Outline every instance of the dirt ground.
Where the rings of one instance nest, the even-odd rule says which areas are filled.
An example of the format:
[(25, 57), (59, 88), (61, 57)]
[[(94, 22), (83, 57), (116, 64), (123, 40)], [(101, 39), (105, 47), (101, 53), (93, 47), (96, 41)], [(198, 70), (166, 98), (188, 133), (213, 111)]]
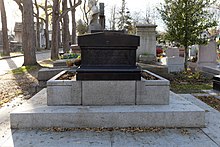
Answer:
[(37, 68), (33, 70), (32, 71), (18, 74), (8, 73), (0, 76), (0, 106), (18, 96), (23, 95), (21, 96), (25, 99), (28, 99), (32, 97), (36, 92), (36, 87), (38, 83), (37, 76), (38, 70), (41, 68)]

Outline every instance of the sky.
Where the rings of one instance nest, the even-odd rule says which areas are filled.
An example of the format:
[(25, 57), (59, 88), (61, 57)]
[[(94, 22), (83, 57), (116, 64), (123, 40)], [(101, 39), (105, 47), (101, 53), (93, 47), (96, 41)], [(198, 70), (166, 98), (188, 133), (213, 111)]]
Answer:
[[(132, 15), (135, 15), (132, 13), (136, 12), (140, 12), (140, 15), (144, 16), (146, 13), (146, 11), (153, 11), (153, 9), (161, 3), (163, 3), (164, 0), (126, 0), (126, 5)], [(21, 14), (16, 3), (12, 0), (5, 0), (5, 4), (8, 24), (8, 29), (13, 31), (15, 22), (21, 22)], [(119, 8), (121, 4), (121, 0), (99, 0), (99, 2), (104, 2), (105, 6), (105, 11), (106, 19), (110, 18), (110, 10), (114, 4), (115, 6), (116, 4), (116, 9), (117, 7)], [(154, 22), (158, 25), (157, 29), (160, 30), (164, 30), (164, 26), (161, 20), (156, 20), (156, 22)], [(107, 20), (106, 21), (107, 25), (108, 27), (108, 20)], [(79, 14), (77, 18), (79, 19)], [(41, 0), (37, 0), (39, 1)]]

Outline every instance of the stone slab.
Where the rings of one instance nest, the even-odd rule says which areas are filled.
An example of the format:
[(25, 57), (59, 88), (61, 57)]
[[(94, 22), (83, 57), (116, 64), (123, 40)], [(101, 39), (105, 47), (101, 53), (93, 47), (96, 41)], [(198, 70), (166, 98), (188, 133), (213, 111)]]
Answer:
[[(219, 147), (220, 145), (220, 113), (219, 111), (215, 109), (203, 102), (193, 96), (189, 94), (182, 94), (179, 96), (182, 96), (189, 101), (195, 104), (201, 108), (205, 110), (206, 127), (201, 129), (205, 134), (211, 138)], [(215, 94), (214, 90), (210, 95), (211, 95)]]
[(216, 66), (203, 66), (201, 69), (202, 71), (210, 73), (215, 75), (219, 75), (220, 73), (220, 69), (217, 65), (216, 63)]
[(76, 128), (88, 128), (105, 127), (109, 128), (114, 127), (205, 127), (205, 111), (197, 106), (189, 102), (173, 93), (170, 93), (170, 105), (144, 105), (122, 106), (49, 106), (43, 105), (34, 107), (32, 104), (22, 106), (14, 111), (10, 114), (11, 124), (11, 128), (38, 128), (53, 127)]
[(69, 70), (71, 68), (43, 68), (39, 70), (38, 75), (38, 80), (42, 81), (46, 81), (50, 79), (54, 76), (61, 72), (61, 71), (65, 70)]
[[(62, 146), (67, 147), (123, 147), (187, 147), (217, 147), (220, 145), (217, 144), (208, 136), (200, 129), (164, 129), (158, 132), (153, 132), (149, 131), (143, 132), (116, 131), (64, 131), (66, 132), (43, 131), (38, 129), (30, 130), (25, 130), (16, 130), (12, 135), (6, 142), (1, 145), (1, 147), (7, 147), (11, 146), (20, 147), (26, 146), (43, 147), (58, 147)], [(187, 131), (187, 134), (182, 133)]]
[(135, 103), (135, 91), (136, 81), (82, 81), (82, 104), (85, 105), (134, 105)]
[(57, 60), (53, 62), (53, 66), (56, 67), (67, 67), (66, 62), (66, 61), (70, 59), (60, 59), (62, 60)]

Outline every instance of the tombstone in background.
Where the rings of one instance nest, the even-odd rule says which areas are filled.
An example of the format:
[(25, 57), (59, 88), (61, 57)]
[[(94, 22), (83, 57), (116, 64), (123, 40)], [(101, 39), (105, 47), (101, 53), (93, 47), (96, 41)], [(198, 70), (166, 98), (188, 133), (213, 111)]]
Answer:
[(189, 50), (189, 57), (196, 57), (198, 55), (198, 51), (199, 47), (198, 45), (192, 45), (190, 49)]
[(165, 52), (166, 52), (166, 56), (169, 57), (174, 57), (172, 56), (179, 57), (179, 49), (176, 47), (172, 47), (168, 48)]
[(139, 46), (137, 51), (136, 58), (138, 60), (144, 60), (146, 62), (155, 62), (156, 60), (156, 29), (157, 25), (149, 24), (142, 25), (144, 24), (140, 25), (137, 25), (137, 35), (140, 36), (140, 46)]
[(166, 57), (161, 60), (163, 65), (167, 65), (168, 69), (168, 72), (180, 72), (184, 70), (184, 59), (185, 58), (181, 57), (180, 56), (179, 48), (175, 47), (171, 47), (167, 49), (166, 52), (166, 56), (168, 57)]
[(199, 48), (198, 57), (197, 66), (200, 70), (203, 66), (207, 66), (216, 67), (217, 65), (217, 45), (215, 41), (213, 41), (215, 40), (211, 41), (206, 45), (200, 45)]

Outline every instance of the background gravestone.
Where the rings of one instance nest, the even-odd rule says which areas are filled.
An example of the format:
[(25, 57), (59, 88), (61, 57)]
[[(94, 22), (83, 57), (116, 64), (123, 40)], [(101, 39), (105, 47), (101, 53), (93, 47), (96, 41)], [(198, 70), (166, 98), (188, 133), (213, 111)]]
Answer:
[(180, 57), (180, 55), (179, 48), (175, 47), (171, 47), (167, 49), (166, 52), (166, 57), (162, 58), (161, 61), (163, 65), (167, 65), (168, 69), (168, 72), (179, 72), (184, 70), (184, 57)]
[(217, 45), (215, 41), (211, 41), (206, 45), (200, 45), (199, 47), (198, 58), (197, 65), (200, 70), (203, 66), (207, 66), (216, 67), (217, 65)]
[(140, 46), (139, 46), (137, 51), (136, 58), (138, 61), (139, 56), (145, 54), (146, 54), (154, 58), (150, 59), (156, 61), (156, 29), (157, 25), (147, 24), (145, 25), (139, 25), (135, 26), (137, 27), (137, 34), (135, 35), (140, 36)]
[(169, 57), (174, 57), (172, 56), (179, 57), (179, 49), (176, 47), (172, 47), (168, 48), (165, 52), (166, 52), (166, 56)]

